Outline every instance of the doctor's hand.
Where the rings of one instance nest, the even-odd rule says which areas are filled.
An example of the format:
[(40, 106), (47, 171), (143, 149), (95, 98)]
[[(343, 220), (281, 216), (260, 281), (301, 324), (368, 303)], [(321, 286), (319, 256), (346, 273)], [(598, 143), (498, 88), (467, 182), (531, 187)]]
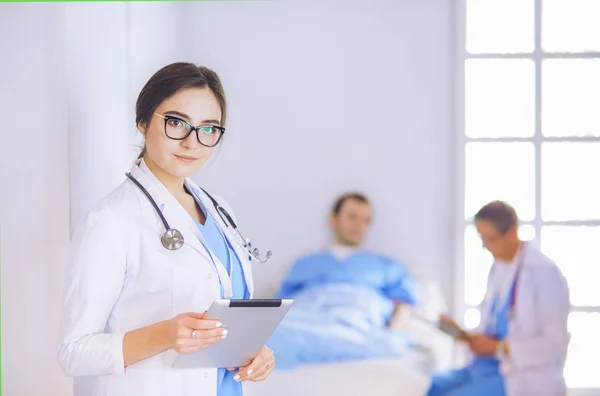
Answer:
[(185, 313), (176, 316), (166, 322), (166, 329), (167, 337), (170, 347), (180, 354), (186, 354), (198, 351), (210, 345), (227, 337), (227, 330), (223, 328), (222, 324), (216, 320), (204, 319), (205, 312), (201, 314), (195, 313)]
[[(241, 367), (239, 371), (233, 378), (237, 381), (248, 381), (257, 382), (265, 380), (270, 375), (274, 368), (275, 364), (275, 359), (272, 350), (265, 346), (263, 346), (257, 355), (249, 365), (244, 367)], [(235, 370), (235, 368), (228, 368), (228, 370)]]
[(494, 356), (497, 350), (498, 342), (496, 339), (485, 334), (472, 334), (469, 339), (468, 342), (470, 350), (476, 355), (481, 356)]

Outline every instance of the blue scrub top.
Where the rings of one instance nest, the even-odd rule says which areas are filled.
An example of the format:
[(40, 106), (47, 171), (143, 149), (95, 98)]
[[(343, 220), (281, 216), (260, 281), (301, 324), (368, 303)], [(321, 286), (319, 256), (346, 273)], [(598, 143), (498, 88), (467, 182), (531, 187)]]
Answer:
[[(507, 396), (503, 377), (499, 370), (500, 362), (495, 356), (477, 356), (472, 363), (462, 369), (448, 371), (434, 374), (427, 396), (441, 396), (445, 395), (470, 396), (488, 395), (493, 396)], [(492, 302), (490, 312), (491, 319), (484, 330), (486, 334), (499, 340), (503, 339), (508, 335), (510, 306), (510, 297), (515, 286), (514, 280), (509, 295), (500, 300), (497, 295)]]
[[(497, 296), (493, 298), (490, 309), (490, 316), (492, 320), (486, 327), (484, 333), (498, 340), (502, 340), (506, 337), (508, 333), (510, 309), (510, 297), (512, 294), (512, 289), (516, 286), (514, 280), (507, 297), (501, 300)], [(471, 370), (480, 373), (499, 373), (499, 360), (495, 357), (491, 356), (487, 357), (478, 356), (471, 365)]]
[[(206, 219), (206, 224), (196, 223), (211, 253), (219, 259), (226, 268), (232, 280), (232, 286), (233, 298), (238, 299), (245, 299), (249, 298), (249, 292), (245, 280), (241, 263), (239, 259), (232, 248), (224, 237), (215, 221), (209, 213), (201, 207), (205, 215)], [(237, 371), (227, 371), (226, 368), (219, 368), (217, 379), (217, 396), (240, 396), (243, 394), (241, 382), (236, 382), (233, 378)], [(221, 282), (221, 296), (223, 299), (223, 286)]]

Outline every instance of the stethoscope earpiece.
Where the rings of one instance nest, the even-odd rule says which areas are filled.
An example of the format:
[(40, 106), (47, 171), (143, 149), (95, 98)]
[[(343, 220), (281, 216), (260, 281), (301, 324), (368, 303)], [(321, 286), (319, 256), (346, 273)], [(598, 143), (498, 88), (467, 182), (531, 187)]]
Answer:
[(265, 263), (271, 258), (272, 254), (271, 250), (268, 250), (266, 254), (266, 258), (265, 259), (261, 259), (260, 253), (258, 249), (259, 248), (255, 248), (252, 253), (252, 257), (257, 261), (260, 263)]

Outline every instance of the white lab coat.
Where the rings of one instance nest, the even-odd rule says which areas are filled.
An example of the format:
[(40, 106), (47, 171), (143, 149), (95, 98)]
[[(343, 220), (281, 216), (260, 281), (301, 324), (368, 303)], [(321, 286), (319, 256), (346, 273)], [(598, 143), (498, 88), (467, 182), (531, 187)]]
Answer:
[[(181, 231), (185, 240), (183, 247), (175, 251), (165, 250), (160, 241), (164, 226), (147, 197), (133, 182), (125, 178), (121, 185), (93, 208), (74, 236), (70, 253), (57, 359), (64, 372), (71, 376), (94, 376), (93, 396), (163, 396), (167, 395), (188, 396), (216, 396), (217, 369), (176, 370), (170, 367), (177, 353), (171, 349), (124, 368), (122, 341), (126, 332), (169, 319), (181, 313), (205, 311), (215, 299), (220, 299), (219, 275), (223, 281), (225, 297), (231, 297), (231, 283), (225, 268), (215, 255), (216, 268), (207, 251), (198, 240), (202, 237), (194, 220), (147, 167), (144, 161), (137, 160), (130, 172), (148, 191), (161, 209), (170, 226)], [(253, 295), (253, 284), (248, 253), (235, 240), (231, 227), (226, 227), (208, 197), (191, 180), (187, 180), (229, 240), (241, 262), (249, 293)], [(221, 198), (215, 197), (218, 203), (226, 209), (233, 217), (233, 213)]]
[[(525, 243), (522, 250), (519, 254), (523, 256), (521, 273), (517, 285), (514, 318), (510, 321), (506, 340), (510, 349), (510, 357), (500, 356), (500, 370), (504, 378), (507, 396), (558, 396), (564, 394), (565, 386), (563, 375), (563, 367), (569, 341), (569, 334), (567, 330), (567, 321), (570, 308), (570, 303), (568, 286), (565, 278), (556, 264), (542, 253), (531, 243)], [(493, 277), (490, 276), (487, 292), (482, 305), (482, 324), (479, 331), (483, 331), (489, 320), (490, 307), (496, 285), (492, 284)]]

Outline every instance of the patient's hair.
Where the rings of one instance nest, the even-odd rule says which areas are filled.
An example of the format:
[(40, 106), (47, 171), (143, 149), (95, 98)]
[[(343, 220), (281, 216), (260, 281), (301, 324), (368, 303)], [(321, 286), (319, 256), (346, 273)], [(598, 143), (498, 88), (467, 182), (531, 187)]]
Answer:
[(475, 216), (475, 220), (486, 220), (493, 224), (502, 235), (505, 235), (510, 229), (518, 224), (518, 217), (514, 208), (508, 204), (502, 201), (493, 201), (482, 207)]
[(347, 200), (352, 199), (359, 201), (366, 204), (369, 204), (369, 201), (366, 196), (360, 193), (356, 192), (349, 192), (351, 193), (346, 193), (339, 197), (334, 203), (332, 210), (333, 215), (338, 215), (344, 202)]

